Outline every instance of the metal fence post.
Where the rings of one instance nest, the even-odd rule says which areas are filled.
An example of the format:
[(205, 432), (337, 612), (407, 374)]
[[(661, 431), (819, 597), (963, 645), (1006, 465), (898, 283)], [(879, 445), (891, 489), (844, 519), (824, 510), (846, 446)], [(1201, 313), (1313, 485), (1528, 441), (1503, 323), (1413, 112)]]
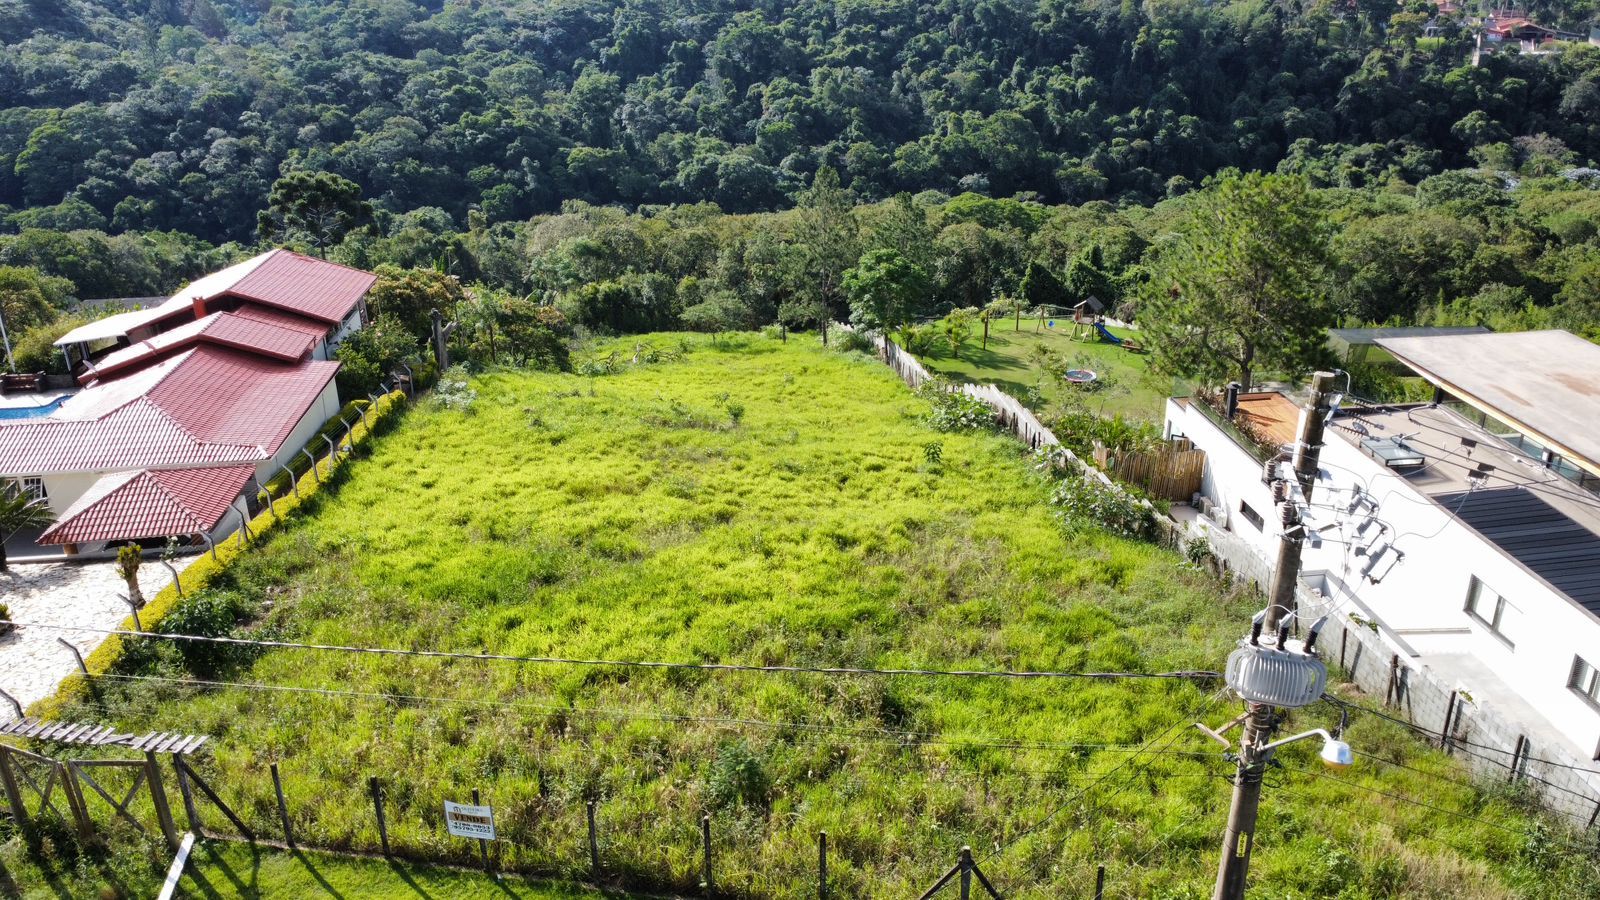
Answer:
[(71, 652), (75, 659), (81, 674), (86, 677), (90, 674), (86, 667), (85, 662), (80, 652), (74, 645), (62, 638), (57, 637), (57, 641), (63, 646)]
[(588, 843), (591, 867), (591, 879), (598, 881), (601, 873), (597, 836), (596, 811), (596, 804), (595, 800), (588, 800), (587, 806)]
[[(491, 874), (493, 873), (493, 869), (490, 859), (490, 854), (487, 839), (479, 838), (478, 841), (485, 871)], [(473, 806), (481, 805), (479, 789), (473, 787), (471, 795)]]
[(386, 857), (390, 856), (390, 849), (387, 835), (381, 788), (377, 777), (372, 775), (369, 779), (369, 789), (374, 805), (383, 854)]
[(184, 600), (184, 594), (179, 574), (175, 568), (167, 559), (162, 559), (157, 561), (166, 568), (171, 576), (173, 585), (178, 598)]
[(310, 469), (317, 483), (321, 483), (320, 473), (317, 468), (317, 460), (313, 454), (306, 448), (302, 448), (301, 452), (310, 462)]
[(281, 781), (278, 764), (273, 762), (270, 767), (277, 803), (280, 814), (286, 844), (293, 849), (295, 845), (291, 822)]
[(819, 886), (819, 900), (827, 900), (828, 894), (827, 851), (827, 831), (819, 831), (818, 846)]
[(708, 813), (702, 816), (701, 824), (703, 847), (704, 886), (708, 895), (716, 893), (713, 874), (713, 862), (711, 836), (711, 817)]
[(972, 854), (969, 846), (962, 846), (960, 853), (960, 879), (959, 884), (961, 900), (970, 900), (971, 896), (972, 872)]
[(1096, 884), (1094, 896), (1095, 900), (1104, 900), (1104, 891), (1106, 870), (1104, 865), (1102, 864), (1097, 867)]

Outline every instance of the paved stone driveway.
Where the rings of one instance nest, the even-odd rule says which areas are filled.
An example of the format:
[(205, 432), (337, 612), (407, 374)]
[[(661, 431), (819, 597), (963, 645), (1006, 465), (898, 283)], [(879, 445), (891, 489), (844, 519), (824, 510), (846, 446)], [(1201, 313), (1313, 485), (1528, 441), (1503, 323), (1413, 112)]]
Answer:
[[(10, 607), (12, 621), (81, 626), (105, 629), (116, 629), (128, 614), (128, 607), (117, 597), (127, 589), (113, 561), (76, 564), (12, 564), (7, 572), (0, 573), (0, 600)], [(105, 635), (40, 628), (18, 628), (0, 639), (0, 688), (26, 706), (51, 694), (62, 679), (76, 670), (76, 660), (56, 639), (66, 639), (86, 657), (103, 641)], [(172, 580), (164, 565), (148, 559), (140, 571), (140, 586), (146, 598), (152, 598)], [(12, 707), (0, 700), (0, 722), (14, 718)], [(172, 561), (179, 572), (196, 557), (188, 556)]]

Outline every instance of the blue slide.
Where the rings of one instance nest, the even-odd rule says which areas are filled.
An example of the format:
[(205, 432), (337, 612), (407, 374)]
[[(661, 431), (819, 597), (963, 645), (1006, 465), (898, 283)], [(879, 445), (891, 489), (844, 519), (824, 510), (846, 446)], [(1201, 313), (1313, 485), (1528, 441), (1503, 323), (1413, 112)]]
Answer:
[(1094, 326), (1102, 338), (1108, 342), (1117, 345), (1122, 345), (1125, 341), (1112, 333), (1100, 322), (1096, 322)]

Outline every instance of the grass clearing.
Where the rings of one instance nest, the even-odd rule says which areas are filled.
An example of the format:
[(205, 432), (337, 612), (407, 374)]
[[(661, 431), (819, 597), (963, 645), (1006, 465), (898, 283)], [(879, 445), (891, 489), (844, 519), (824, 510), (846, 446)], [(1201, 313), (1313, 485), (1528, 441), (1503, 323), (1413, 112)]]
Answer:
[[(1065, 532), (1052, 517), (1048, 487), (1010, 440), (991, 434), (935, 434), (919, 422), (924, 406), (878, 362), (801, 342), (738, 336), (714, 347), (697, 338), (687, 357), (601, 377), (500, 372), (477, 380), (478, 402), (466, 413), (424, 405), (395, 429), (207, 592), (249, 615), (248, 633), (318, 643), (574, 657), (817, 665), (1154, 672), (1219, 666), (1258, 601), (1225, 593), (1170, 552), (1088, 530)], [(268, 836), (279, 833), (268, 765), (278, 762), (302, 843), (372, 852), (379, 843), (364, 779), (377, 774), (386, 784), (390, 842), (412, 854), (472, 865), (477, 847), (445, 834), (441, 804), (480, 791), (496, 809), (501, 867), (576, 879), (587, 874), (584, 801), (596, 799), (607, 872), (637, 889), (693, 892), (699, 881), (699, 816), (713, 814), (719, 888), (736, 897), (793, 897), (814, 894), (815, 832), (830, 832), (832, 885), (839, 896), (916, 897), (971, 843), (987, 873), (1011, 897), (1086, 896), (1097, 864), (1107, 864), (1112, 891), (1163, 897), (1207, 896), (1232, 768), (1189, 723), (1232, 715), (1212, 689), (1174, 680), (1123, 682), (740, 674), (481, 662), (286, 650), (216, 658), (150, 642), (128, 655), (119, 674), (145, 680), (106, 679), (69, 717), (214, 735), (202, 769), (238, 812)], [(1376, 764), (1333, 779), (1283, 772), (1263, 811), (1254, 883), (1261, 896), (1429, 896), (1578, 895), (1597, 890), (1591, 867), (1526, 831), (1534, 821), (1517, 798)], [(1456, 764), (1381, 722), (1357, 716), (1351, 743), (1456, 780)], [(173, 683), (188, 676), (362, 694), (338, 696)], [(1362, 791), (1378, 789), (1471, 814), (1479, 823)], [(1335, 713), (1313, 707), (1290, 724), (1332, 724)], [(1284, 761), (1314, 766), (1315, 749), (1293, 746)], [(940, 441), (943, 462), (930, 465), (923, 446)]]
[[(576, 887), (432, 866), (345, 857), (315, 852), (285, 851), (224, 841), (202, 842), (195, 847), (179, 885), (178, 896), (200, 900), (254, 900), (258, 898), (408, 900), (423, 898), (531, 900), (600, 900), (630, 896)], [(153, 898), (159, 893), (166, 871), (167, 856), (152, 846), (135, 853), (127, 844), (123, 853), (78, 859), (68, 866), (42, 868), (25, 853), (19, 839), (0, 847), (0, 896), (30, 900), (103, 897)]]
[[(936, 344), (936, 354), (919, 358), (929, 371), (957, 380), (994, 384), (1021, 400), (1036, 389), (1046, 405), (1069, 392), (1083, 390), (1052, 377), (1030, 360), (1030, 351), (1041, 344), (1061, 354), (1063, 358), (1111, 379), (1115, 386), (1091, 394), (1087, 408), (1106, 416), (1118, 414), (1132, 420), (1160, 422), (1163, 402), (1170, 392), (1172, 382), (1149, 372), (1147, 354), (1134, 353), (1108, 343), (1073, 339), (1073, 323), (1070, 317), (1054, 320), (1055, 326), (1036, 330), (1037, 320), (1024, 318), (1019, 325), (1013, 318), (993, 321), (987, 349), (982, 349), (980, 338), (974, 338), (956, 359), (942, 340)], [(1110, 328), (1117, 335), (1137, 337), (1136, 330)]]

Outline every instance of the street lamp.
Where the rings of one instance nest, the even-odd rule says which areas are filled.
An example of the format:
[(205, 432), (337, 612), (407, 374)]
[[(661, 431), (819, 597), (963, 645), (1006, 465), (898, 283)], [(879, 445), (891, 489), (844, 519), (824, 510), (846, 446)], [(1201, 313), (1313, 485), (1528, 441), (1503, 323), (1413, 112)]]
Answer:
[(1291, 743), (1305, 739), (1319, 736), (1325, 741), (1319, 755), (1327, 766), (1337, 769), (1349, 768), (1353, 764), (1354, 754), (1348, 743), (1333, 736), (1327, 730), (1319, 728), (1310, 730), (1285, 738), (1268, 743), (1258, 748), (1258, 752), (1264, 752)]

